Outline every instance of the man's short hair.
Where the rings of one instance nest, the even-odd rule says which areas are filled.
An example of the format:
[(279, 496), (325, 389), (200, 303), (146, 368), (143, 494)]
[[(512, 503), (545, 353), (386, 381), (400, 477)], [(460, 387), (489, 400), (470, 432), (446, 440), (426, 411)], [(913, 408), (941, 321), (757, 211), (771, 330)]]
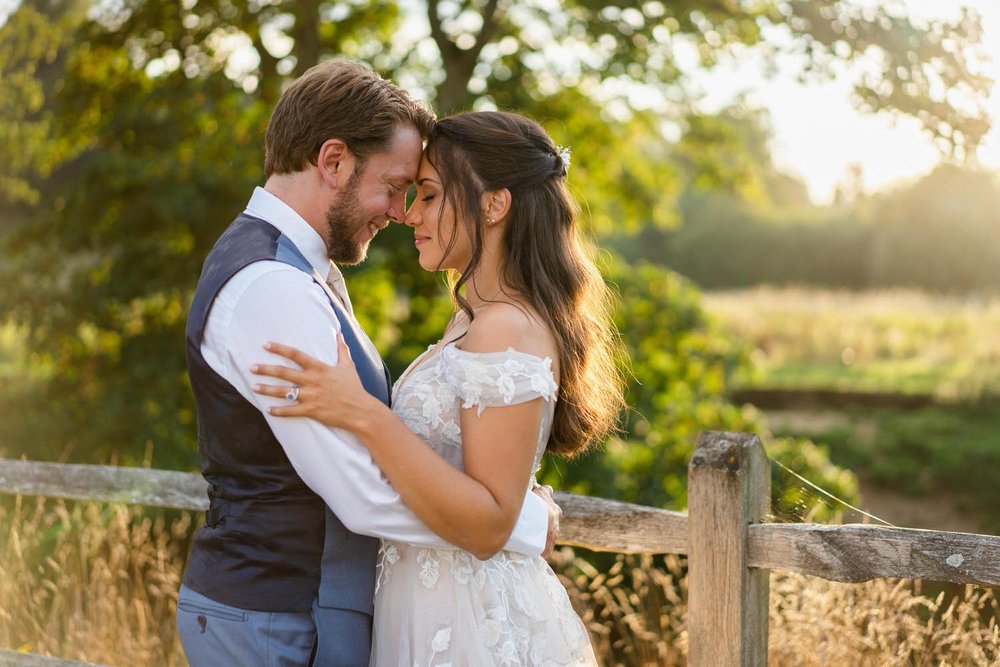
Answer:
[(265, 176), (298, 172), (315, 163), (321, 146), (329, 139), (343, 140), (361, 165), (372, 154), (387, 150), (396, 128), (400, 126), (412, 126), (426, 139), (434, 123), (434, 114), (429, 108), (411, 98), (408, 93), (382, 77), (364, 64), (345, 60), (330, 60), (310, 68), (284, 91), (271, 116), (266, 134)]

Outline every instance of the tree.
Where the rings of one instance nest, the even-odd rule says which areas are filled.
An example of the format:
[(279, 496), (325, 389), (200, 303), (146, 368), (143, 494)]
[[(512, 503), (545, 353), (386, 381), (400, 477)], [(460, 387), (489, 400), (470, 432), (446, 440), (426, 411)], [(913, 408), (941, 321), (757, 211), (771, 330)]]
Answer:
[(39, 194), (32, 183), (48, 176), (54, 166), (67, 158), (70, 151), (57, 145), (52, 136), (52, 111), (49, 99), (53, 86), (53, 73), (59, 68), (60, 46), (73, 26), (73, 12), (55, 10), (44, 5), (37, 7), (25, 6), (3, 31), (4, 39), (0, 41), (0, 86), (5, 92), (0, 101), (0, 152), (5, 158), (0, 166), (0, 202), (6, 202), (9, 208), (8, 222), (25, 213), (39, 202)]
[(863, 213), (870, 228), (872, 241), (869, 248), (870, 276), (875, 285), (915, 287), (945, 292), (969, 293), (1000, 290), (1000, 224), (994, 212), (1000, 207), (1000, 182), (996, 173), (976, 168), (965, 168), (947, 163), (913, 184), (873, 198)]
[[(717, 0), (629, 1), (611, 4), (586, 0), (561, 3), (554, 13), (551, 4), (534, 0), (463, 0), (456, 2), (429, 2), (426, 6), (430, 32), (445, 72), (436, 85), (436, 106), (443, 112), (466, 108), (486, 93), (499, 104), (526, 108), (525, 99), (538, 99), (570, 87), (631, 105), (628, 94), (639, 84), (661, 94), (657, 111), (684, 110), (685, 84), (689, 75), (678, 62), (679, 45), (696, 47), (702, 66), (711, 67), (727, 55), (755, 45), (802, 55), (803, 77), (829, 77), (840, 63), (872, 58), (878, 65), (858, 72), (854, 103), (868, 111), (888, 111), (916, 116), (947, 151), (969, 156), (989, 127), (984, 104), (991, 82), (974, 68), (983, 54), (975, 49), (982, 35), (978, 16), (967, 9), (954, 21), (936, 20), (924, 25), (881, 5), (847, 0), (763, 0), (759, 2), (733, 2)], [(972, 104), (968, 110), (954, 106), (947, 98), (949, 94)]]
[[(533, 102), (573, 87), (603, 103), (619, 102), (611, 108), (617, 115), (624, 109), (687, 112), (686, 84), (692, 74), (679, 64), (678, 51), (694, 47), (703, 66), (710, 67), (728, 55), (756, 47), (801, 55), (802, 77), (830, 77), (838, 65), (864, 60), (878, 65), (856, 69), (855, 103), (862, 109), (915, 115), (948, 151), (968, 155), (989, 128), (984, 105), (991, 81), (979, 72), (981, 28), (978, 15), (965, 9), (957, 19), (918, 22), (885, 7), (854, 0), (762, 0), (755, 2), (688, 0), (667, 3), (631, 0), (615, 4), (582, 0), (553, 4), (536, 0), (470, 0), (425, 2), (425, 28), (414, 17), (404, 26), (417, 34), (401, 34), (404, 19), (397, 3), (380, 0), (356, 0), (352, 2), (215, 0), (186, 3), (127, 0), (115, 4), (94, 3), (95, 22), (125, 37), (136, 68), (161, 60), (160, 67), (182, 68), (190, 77), (221, 69), (263, 101), (273, 103), (286, 77), (294, 77), (326, 56), (344, 55), (370, 61), (380, 71), (404, 77), (421, 88), (434, 87), (434, 103), (441, 114), (472, 107), (479, 99), (527, 110)], [(640, 102), (635, 94), (637, 85), (649, 92)]]
[[(239, 201), (260, 176), (254, 154), (232, 148), (254, 144), (266, 118), (266, 108), (232, 95), (233, 83), (219, 72), (190, 81), (180, 70), (153, 79), (135, 65), (115, 34), (96, 23), (81, 19), (58, 46), (60, 74), (52, 86), (45, 113), (49, 128), (46, 160), (60, 149), (66, 157), (53, 165), (47, 175), (29, 181), (38, 201), (5, 240), (3, 312), (25, 326), (34, 366), (49, 377), (29, 399), (36, 408), (21, 415), (22, 433), (11, 444), (50, 458), (67, 455), (88, 460), (140, 461), (148, 442), (157, 443), (159, 460), (166, 465), (191, 464), (193, 412), (183, 366), (182, 333), (187, 303), (204, 254)], [(24, 5), (3, 28), (4, 34), (19, 34), (35, 8)], [(74, 17), (67, 4), (58, 19), (69, 23)]]

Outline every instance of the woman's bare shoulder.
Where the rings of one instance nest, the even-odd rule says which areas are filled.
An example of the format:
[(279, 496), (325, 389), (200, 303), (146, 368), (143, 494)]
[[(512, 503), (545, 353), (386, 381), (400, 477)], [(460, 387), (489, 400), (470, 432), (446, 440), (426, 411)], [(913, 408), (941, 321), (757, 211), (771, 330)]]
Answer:
[(509, 348), (542, 357), (556, 357), (556, 348), (554, 338), (548, 326), (532, 306), (520, 302), (496, 301), (485, 305), (477, 310), (466, 335), (459, 344), (460, 349), (472, 352), (501, 352)]

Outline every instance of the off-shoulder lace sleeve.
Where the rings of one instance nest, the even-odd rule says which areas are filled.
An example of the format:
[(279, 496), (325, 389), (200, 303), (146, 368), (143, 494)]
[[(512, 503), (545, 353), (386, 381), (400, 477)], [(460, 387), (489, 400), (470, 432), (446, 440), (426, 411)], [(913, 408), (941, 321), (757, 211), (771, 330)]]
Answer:
[(477, 415), (487, 407), (515, 405), (541, 397), (549, 402), (556, 397), (557, 387), (551, 368), (551, 359), (538, 357), (509, 348), (507, 351), (483, 353), (464, 351), (451, 344), (441, 350), (443, 378), (462, 401), (464, 408), (478, 406)]

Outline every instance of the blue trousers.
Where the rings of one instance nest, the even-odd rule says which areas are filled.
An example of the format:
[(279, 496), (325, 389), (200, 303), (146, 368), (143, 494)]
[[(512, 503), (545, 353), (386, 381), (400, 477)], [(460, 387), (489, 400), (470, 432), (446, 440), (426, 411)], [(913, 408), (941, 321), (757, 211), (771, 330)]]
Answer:
[(318, 667), (369, 667), (372, 640), (372, 616), (361, 612), (343, 609), (320, 607), (314, 602), (312, 609), (317, 635), (313, 666)]
[(312, 612), (271, 612), (240, 609), (214, 601), (182, 585), (179, 594), (177, 608), (177, 628), (185, 654), (192, 667), (303, 667), (310, 665), (317, 667), (369, 667), (372, 616), (355, 611), (320, 607), (314, 603)]

